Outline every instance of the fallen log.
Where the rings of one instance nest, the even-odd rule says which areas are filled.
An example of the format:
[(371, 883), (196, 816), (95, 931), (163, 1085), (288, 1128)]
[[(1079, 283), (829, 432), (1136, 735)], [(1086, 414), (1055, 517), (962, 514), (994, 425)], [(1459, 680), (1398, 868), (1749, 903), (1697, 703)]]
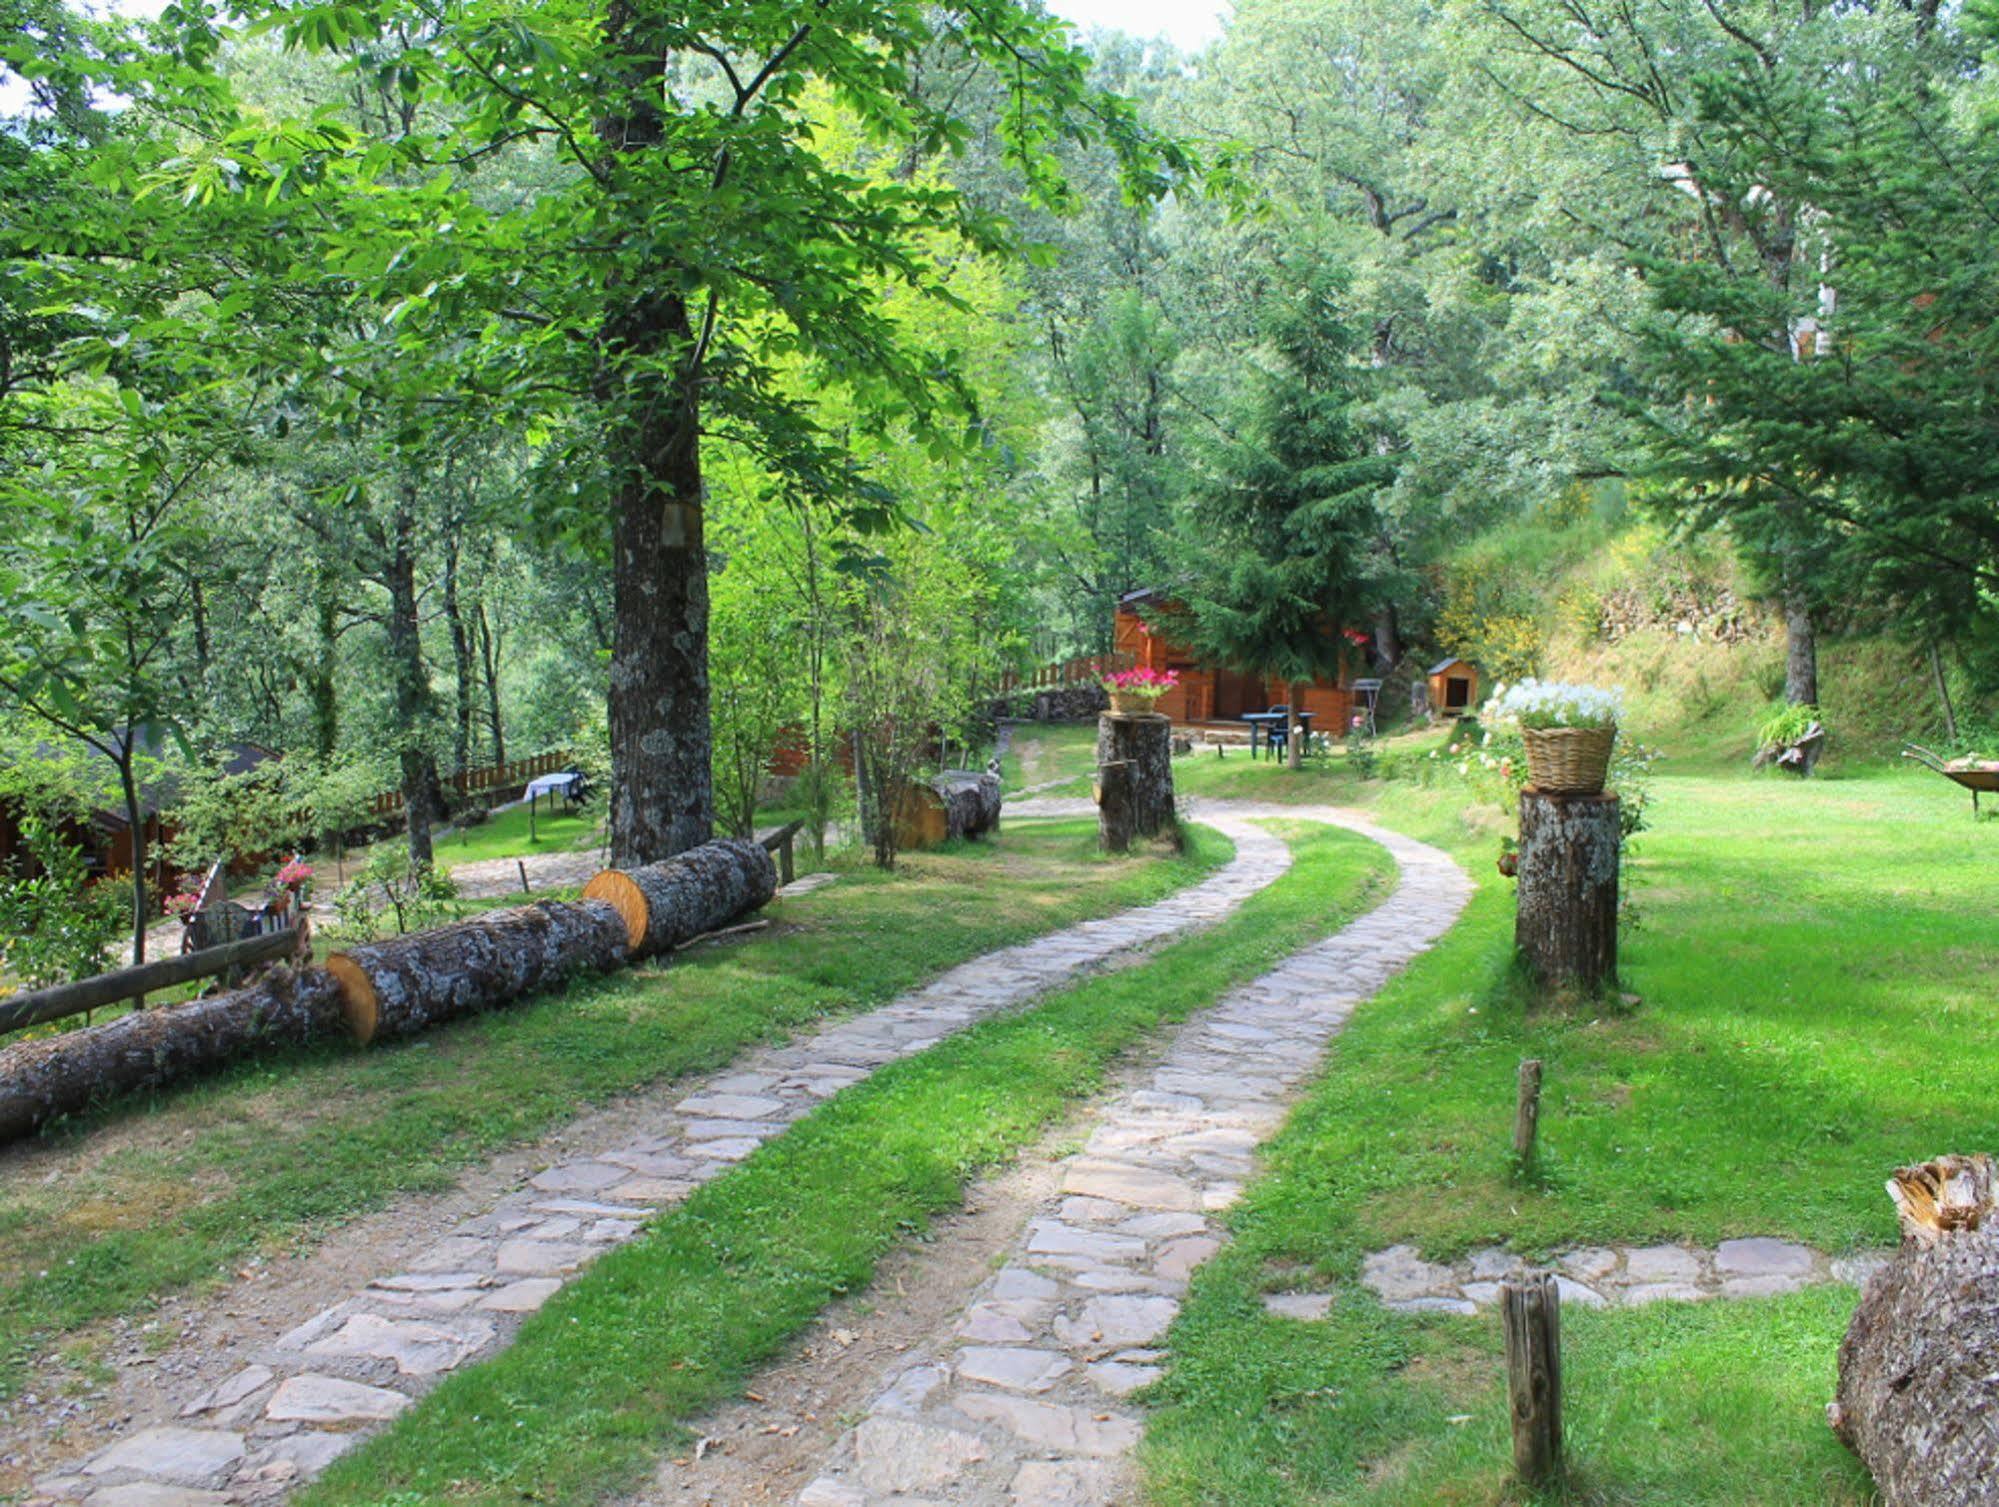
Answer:
[(908, 787), (898, 809), (899, 848), (915, 850), (931, 848), (953, 838), (975, 838), (998, 830), (1002, 802), (1000, 777), (985, 771), (949, 770)]
[(584, 901), (607, 903), (622, 918), (627, 949), (634, 960), (663, 954), (695, 936), (717, 929), (770, 902), (776, 893), (777, 875), (771, 855), (754, 839), (725, 839), (711, 842), (656, 864), (630, 870), (607, 870), (596, 875), (583, 889)]
[(1887, 1188), (1898, 1209), (1903, 1239), (1896, 1257), (1870, 1279), (1840, 1348), (1837, 1399), (1827, 1411), (1834, 1430), (1871, 1470), (1885, 1507), (1972, 1507), (1993, 1502), (1999, 1474), (1999, 1184), (1992, 1157), (1949, 1156), (1897, 1171)]
[(245, 1054), (273, 1046), (301, 1044), (340, 1029), (341, 997), (335, 980), (321, 969), (279, 969), (243, 988), (178, 1005), (131, 1013), (113, 1021), (49, 1037), (15, 1043), (0, 1050), (0, 1144), (27, 1135), (52, 1120), (122, 1094), (149, 1089), (216, 1069)]
[(574, 903), (544, 901), (476, 916), (463, 921), (337, 952), (327, 958), (324, 966), (337, 982), (346, 1026), (358, 1044), (414, 1034), (443, 1021), (500, 1007), (584, 971), (609, 971), (627, 960), (625, 921), (613, 906), (588, 899)]
[(300, 953), (302, 942), (300, 930), (293, 927), (94, 976), (68, 984), (13, 995), (0, 1002), (0, 1034), (81, 1013), (192, 981)]

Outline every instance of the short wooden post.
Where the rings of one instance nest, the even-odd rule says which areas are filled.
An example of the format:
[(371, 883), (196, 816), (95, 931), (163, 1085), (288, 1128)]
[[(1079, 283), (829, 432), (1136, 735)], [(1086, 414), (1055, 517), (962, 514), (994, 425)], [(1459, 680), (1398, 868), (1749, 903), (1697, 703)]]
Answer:
[(1532, 1488), (1549, 1485), (1561, 1474), (1562, 1441), (1559, 1291), (1552, 1273), (1536, 1272), (1502, 1283), (1500, 1296), (1515, 1469), (1521, 1480)]
[(783, 835), (779, 850), (779, 873), (781, 885), (789, 885), (794, 881), (795, 875), (794, 844), (795, 831), (787, 830)]
[(1125, 851), (1132, 841), (1174, 831), (1176, 822), (1171, 742), (1172, 722), (1157, 713), (1125, 714), (1106, 712), (1099, 717), (1096, 751), (1099, 772), (1096, 792), (1099, 809), (1100, 843), (1106, 851)]
[(517, 868), (521, 883), (521, 889), (524, 894), (531, 893), (531, 888), (523, 860), (517, 857)]
[(1516, 1111), (1513, 1132), (1513, 1150), (1517, 1162), (1523, 1169), (1532, 1163), (1536, 1141), (1543, 1065), (1539, 1059), (1528, 1059), (1521, 1062), (1518, 1069)]
[(1595, 992), (1614, 983), (1616, 977), (1620, 847), (1619, 802), (1615, 794), (1559, 795), (1529, 789), (1521, 793), (1517, 878), (1516, 947), (1537, 981), (1543, 986)]

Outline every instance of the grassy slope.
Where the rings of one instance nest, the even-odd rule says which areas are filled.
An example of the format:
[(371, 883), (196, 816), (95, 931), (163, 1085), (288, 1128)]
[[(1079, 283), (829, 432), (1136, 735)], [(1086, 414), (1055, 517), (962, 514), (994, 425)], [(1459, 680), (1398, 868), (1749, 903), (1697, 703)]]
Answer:
[(1028, 1143), (1068, 1104), (1099, 1086), (1105, 1068), (1162, 1022), (1177, 1019), (1350, 919), (1388, 865), (1380, 850), (1349, 834), (1315, 827), (1293, 837), (1294, 869), (1217, 928), (1171, 945), (1140, 966), (1080, 983), (1023, 1012), (984, 1023), (843, 1093), (665, 1216), (635, 1242), (603, 1258), (530, 1321), (510, 1351), (448, 1381), (386, 1434), (342, 1461), (302, 1499), (310, 1507), (395, 1500), (590, 1503), (630, 1485), (702, 1410), (739, 1391), (752, 1370), (833, 1298), (866, 1282), (876, 1260), (895, 1243), (920, 1235), (934, 1214), (958, 1205), (968, 1181)]
[(780, 903), (775, 929), (736, 946), (696, 949), (665, 970), (641, 968), (404, 1043), (357, 1054), (339, 1045), (264, 1059), (155, 1101), (118, 1105), (0, 1156), (0, 1395), (22, 1381), (29, 1358), (98, 1319), (144, 1311), (161, 1293), (225, 1277), (249, 1253), (313, 1239), (315, 1231), (407, 1192), (446, 1187), (464, 1166), (543, 1133), (596, 1102), (662, 1078), (720, 1067), (750, 1043), (780, 1037), (817, 1018), (875, 1004), (972, 955), (1169, 893), (1225, 859), (1229, 845), (1208, 833), (1185, 860), (1107, 860), (1097, 855), (1089, 823), (1010, 823), (1003, 841), (909, 856), (894, 876), (859, 869), (829, 889)]
[(1086, 776), (1094, 771), (1096, 724), (1092, 721), (1074, 724), (1016, 724), (1008, 751), (1002, 758), (1003, 788), (1008, 792), (1054, 780)]
[[(1271, 1151), (1270, 1170), (1234, 1217), (1239, 1241), (1202, 1272), (1173, 1344), (1175, 1359), (1146, 1448), (1153, 1499), (1160, 1503), (1482, 1504), (1507, 1500), (1504, 1408), (1493, 1321), (1385, 1313), (1354, 1280), (1363, 1253), (1406, 1239), (1441, 1257), (1493, 1240), (1538, 1253), (1586, 1243), (1784, 1234), (1835, 1250), (1894, 1238), (1880, 1180), (1894, 1164), (1992, 1142), (1999, 1056), (1937, 1050), (1941, 1032), (1989, 1040), (1999, 1020), (1990, 985), (1989, 918), (1999, 901), (1998, 824), (1974, 824), (1953, 791), (1907, 770), (1883, 769), (1807, 784), (1705, 766), (1663, 776), (1638, 858), (1641, 929), (1626, 936), (1626, 983), (1644, 997), (1635, 1014), (1526, 1012), (1509, 969), (1511, 895), (1490, 864), (1503, 818), (1492, 808), (1464, 810), (1461, 790), (1350, 785), (1335, 766), (1300, 778), (1239, 761), (1200, 761), (1183, 788), (1371, 800), (1387, 820), (1458, 849), (1483, 888), (1464, 924), (1353, 1020), (1320, 1083)], [(1565, 1315), (1578, 1500), (1679, 1506), (1865, 1502), (1866, 1482), (1822, 1424), (1852, 1291), (1840, 1288), (1762, 1302)], [(1545, 1178), (1533, 1187), (1511, 1181), (1507, 1143), (1514, 1064), (1532, 1054), (1549, 1064), (1542, 1126)], [(1267, 1318), (1257, 1292), (1327, 1282), (1341, 1294), (1326, 1326)]]

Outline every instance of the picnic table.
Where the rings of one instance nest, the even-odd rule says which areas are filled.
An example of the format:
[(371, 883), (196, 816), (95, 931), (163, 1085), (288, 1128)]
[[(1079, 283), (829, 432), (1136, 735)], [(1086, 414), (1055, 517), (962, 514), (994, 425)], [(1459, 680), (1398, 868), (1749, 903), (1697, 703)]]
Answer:
[[(1282, 731), (1293, 714), (1280, 710), (1257, 713), (1244, 713), (1241, 718), (1251, 726), (1251, 757), (1255, 759), (1260, 740), (1274, 747), (1285, 740), (1287, 734)], [(1305, 746), (1309, 749), (1311, 723), (1315, 713), (1308, 711), (1300, 711), (1295, 714)]]
[(536, 841), (536, 811), (539, 796), (546, 794), (553, 798), (559, 795), (565, 799), (573, 801), (582, 778), (580, 772), (571, 770), (548, 773), (531, 780), (525, 787), (524, 794), (530, 805), (530, 839)]

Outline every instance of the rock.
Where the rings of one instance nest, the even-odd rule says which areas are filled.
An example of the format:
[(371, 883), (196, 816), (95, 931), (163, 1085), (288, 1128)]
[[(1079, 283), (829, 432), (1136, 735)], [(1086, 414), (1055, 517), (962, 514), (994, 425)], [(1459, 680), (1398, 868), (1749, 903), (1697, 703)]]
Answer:
[(831, 1477), (823, 1477), (809, 1484), (797, 1498), (797, 1507), (866, 1507), (866, 1498), (859, 1488)]
[(995, 1279), (990, 1290), (992, 1297), (998, 1299), (1053, 1299), (1059, 1296), (1060, 1285), (1048, 1278), (1019, 1267), (1009, 1267), (1002, 1270)]
[(514, 1276), (551, 1276), (569, 1272), (584, 1264), (596, 1252), (587, 1243), (518, 1239), (505, 1242), (499, 1247), (495, 1264), (500, 1274)]
[(1131, 1364), (1118, 1361), (1106, 1361), (1090, 1364), (1085, 1372), (1093, 1383), (1115, 1396), (1122, 1397), (1156, 1380), (1162, 1373), (1160, 1368), (1155, 1366)]
[(862, 1484), (871, 1491), (913, 1493), (949, 1485), (971, 1464), (988, 1458), (985, 1444), (975, 1436), (956, 1430), (933, 1427), (894, 1417), (870, 1416), (861, 1423), (855, 1434), (855, 1452)]
[(1863, 1252), (1835, 1258), (1829, 1264), (1834, 1280), (1858, 1287), (1863, 1287), (1871, 1277), (1889, 1263), (1890, 1257), (1883, 1252)]
[(245, 1453), (243, 1437), (233, 1432), (169, 1426), (147, 1428), (101, 1452), (82, 1467), (85, 1476), (97, 1476), (122, 1471), (140, 1472), (171, 1484), (198, 1487), (218, 1485)]
[(382, 1422), (394, 1418), (410, 1405), (411, 1398), (395, 1391), (316, 1373), (306, 1373), (286, 1379), (277, 1389), (265, 1410), (270, 1420), (321, 1423)]
[(1046, 1391), (1071, 1369), (1072, 1363), (1067, 1358), (1052, 1351), (1017, 1347), (971, 1346), (960, 1351), (955, 1360), (955, 1369), (961, 1378), (1020, 1392), (1036, 1393)]
[(1797, 1291), (1808, 1285), (1805, 1277), (1790, 1275), (1765, 1275), (1767, 1276), (1734, 1277), (1723, 1280), (1721, 1294), (1724, 1298), (1735, 1299), (1775, 1296)]
[(251, 1365), (237, 1372), (187, 1404), (180, 1412), (183, 1417), (225, 1410), (241, 1403), (275, 1378), (271, 1368), (260, 1365)]
[(1605, 1248), (1583, 1248), (1563, 1254), (1559, 1259), (1560, 1266), (1573, 1277), (1587, 1281), (1601, 1280), (1615, 1271), (1618, 1263), (1618, 1252)]
[(1404, 1302), (1450, 1290), (1455, 1286), (1454, 1274), (1450, 1268), (1423, 1261), (1414, 1246), (1398, 1245), (1365, 1257), (1362, 1268), (1362, 1282), (1385, 1301), (1392, 1303)]
[(1220, 1249), (1220, 1241), (1210, 1237), (1191, 1237), (1170, 1243), (1161, 1251), (1153, 1269), (1156, 1275), (1172, 1280), (1185, 1280), (1194, 1269)]
[(1100, 1457), (1120, 1455), (1135, 1447), (1141, 1432), (1136, 1422), (1120, 1418), (1099, 1418), (1088, 1411), (1001, 1394), (978, 1394), (959, 1397), (955, 1405), (968, 1417), (998, 1423), (1035, 1448)]
[(1694, 1283), (1698, 1281), (1700, 1274), (1700, 1261), (1695, 1252), (1677, 1245), (1658, 1245), (1629, 1250), (1626, 1256), (1625, 1275), (1630, 1282), (1644, 1284)]
[(1306, 1322), (1322, 1320), (1327, 1316), (1334, 1301), (1334, 1293), (1284, 1293), (1264, 1295), (1263, 1303), (1266, 1312), (1278, 1317)]
[(1471, 1259), (1470, 1273), (1473, 1280), (1481, 1282), (1494, 1282), (1510, 1276), (1522, 1268), (1523, 1264), (1519, 1256), (1501, 1248), (1494, 1247), (1477, 1251)]
[(1562, 1303), (1589, 1308), (1601, 1308), (1607, 1306), (1607, 1301), (1602, 1294), (1588, 1286), (1564, 1276), (1557, 1276), (1556, 1282)]
[(86, 1500), (86, 1507), (225, 1507), (230, 1500), (224, 1493), (149, 1482), (135, 1482), (121, 1485), (100, 1488), (92, 1492)]
[(1809, 1278), (1813, 1268), (1813, 1253), (1804, 1246), (1764, 1237), (1722, 1241), (1716, 1252), (1716, 1269), (1725, 1277), (1761, 1278), (1770, 1277), (1788, 1277)]
[(1625, 1305), (1640, 1306), (1659, 1301), (1698, 1301), (1708, 1296), (1698, 1286), (1684, 1282), (1642, 1283), (1625, 1289), (1621, 1296)]
[(1075, 1319), (1058, 1319), (1054, 1327), (1059, 1340), (1073, 1350), (1098, 1344), (1115, 1347), (1146, 1344), (1164, 1334), (1177, 1314), (1180, 1304), (1170, 1297), (1146, 1295), (1104, 1295), (1086, 1300)]
[(871, 1411), (880, 1414), (891, 1414), (914, 1418), (927, 1398), (948, 1378), (942, 1367), (935, 1365), (918, 1365), (905, 1370), (872, 1405)]
[(321, 1473), (337, 1458), (360, 1442), (362, 1435), (356, 1432), (304, 1431), (275, 1441), (259, 1458), (269, 1464), (290, 1464), (298, 1477), (309, 1479)]
[(1173, 1211), (1191, 1211), (1199, 1206), (1199, 1193), (1184, 1178), (1118, 1161), (1095, 1161), (1079, 1159), (1071, 1163), (1063, 1184), (1066, 1191), (1137, 1207)]
[(359, 1355), (393, 1360), (401, 1374), (425, 1377), (454, 1368), (494, 1338), (491, 1323), (476, 1319), (457, 1321), (464, 1327), (455, 1329), (413, 1320), (387, 1319), (364, 1313), (355, 1315), (335, 1333), (306, 1347), (308, 1355)]
[(1428, 1312), (1447, 1313), (1462, 1316), (1471, 1316), (1477, 1312), (1475, 1303), (1463, 1298), (1431, 1295), (1385, 1302), (1385, 1306), (1397, 1311), (1408, 1312)]
[(681, 1102), (676, 1108), (679, 1113), (700, 1119), (731, 1119), (743, 1121), (760, 1121), (783, 1113), (787, 1107), (784, 1100), (772, 1097), (709, 1092), (694, 1096)]
[(585, 1193), (598, 1192), (613, 1186), (630, 1176), (630, 1169), (603, 1162), (586, 1160), (555, 1165), (531, 1179), (531, 1186), (541, 1191), (553, 1193)]
[(513, 1282), (492, 1292), (482, 1299), (479, 1306), (490, 1311), (512, 1313), (530, 1313), (538, 1310), (563, 1285), (559, 1279), (550, 1277), (535, 1277)]
[(1021, 1465), (1011, 1484), (1012, 1507), (1090, 1507), (1111, 1500), (1109, 1467), (1096, 1462), (1061, 1462), (1030, 1461)]

